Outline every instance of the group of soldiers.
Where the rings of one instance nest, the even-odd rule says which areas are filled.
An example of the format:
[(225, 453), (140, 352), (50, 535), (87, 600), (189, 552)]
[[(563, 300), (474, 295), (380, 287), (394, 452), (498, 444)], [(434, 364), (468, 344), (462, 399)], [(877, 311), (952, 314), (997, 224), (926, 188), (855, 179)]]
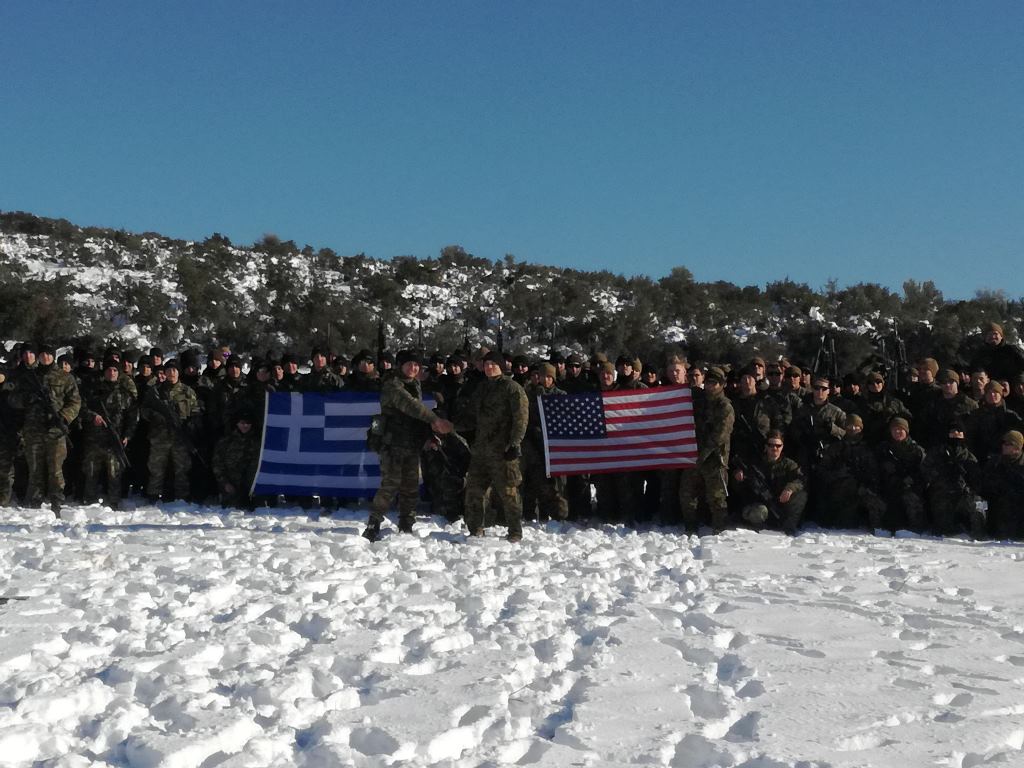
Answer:
[[(99, 500), (115, 508), (129, 491), (153, 500), (218, 498), (225, 506), (247, 508), (276, 501), (249, 495), (258, 462), (265, 395), (272, 392), (380, 392), (381, 412), (371, 429), (370, 445), (380, 456), (381, 486), (372, 500), (364, 537), (378, 539), (386, 513), (397, 500), (399, 531), (411, 531), (421, 496), (420, 479), (434, 511), (453, 521), (462, 519), (474, 537), (496, 521), (506, 526), (511, 543), (521, 540), (523, 520), (593, 520), (634, 525), (647, 522), (718, 530), (737, 525), (794, 532), (808, 520), (827, 527), (926, 531), (1015, 539), (1024, 538), (1024, 355), (994, 322), (984, 330), (985, 345), (967, 365), (945, 367), (928, 357), (903, 370), (869, 367), (839, 378), (789, 361), (754, 358), (741, 367), (707, 365), (674, 355), (654, 365), (624, 353), (612, 362), (607, 356), (552, 353), (543, 361), (483, 348), (427, 357), (413, 350), (375, 355), (364, 349), (351, 360), (315, 347), (306, 361), (292, 354), (243, 360), (225, 347), (209, 350), (202, 365), (199, 353), (189, 349), (167, 361), (156, 347), (134, 361), (112, 347), (99, 356), (85, 350), (56, 358), (52, 346), (20, 344), (0, 377), (0, 506), (9, 505), (16, 495), (25, 507), (48, 502), (57, 516), (67, 492), (86, 504)], [(698, 453), (697, 463), (670, 470), (548, 477), (545, 466), (538, 396), (653, 387), (690, 387)], [(340, 501), (323, 498), (320, 506), (329, 509)]]

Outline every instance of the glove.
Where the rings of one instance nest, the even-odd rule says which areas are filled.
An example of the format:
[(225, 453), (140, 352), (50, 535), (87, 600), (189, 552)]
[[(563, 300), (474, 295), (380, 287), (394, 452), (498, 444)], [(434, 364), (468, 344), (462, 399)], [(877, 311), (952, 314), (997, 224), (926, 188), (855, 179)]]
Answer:
[(508, 447), (504, 454), (504, 460), (518, 460), (521, 456), (521, 447), (517, 444)]

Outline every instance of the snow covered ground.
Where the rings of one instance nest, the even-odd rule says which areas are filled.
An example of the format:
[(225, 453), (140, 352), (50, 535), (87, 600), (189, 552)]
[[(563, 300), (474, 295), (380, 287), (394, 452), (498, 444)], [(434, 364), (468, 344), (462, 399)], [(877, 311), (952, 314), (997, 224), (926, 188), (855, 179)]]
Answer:
[(365, 512), (351, 510), (314, 522), (296, 510), (250, 516), (182, 504), (114, 512), (96, 506), (66, 510), (66, 521), (54, 521), (43, 511), (0, 509), (0, 724), (0, 764), (14, 765), (233, 766), (535, 765), (540, 766), (896, 766), (1024, 765), (1024, 547), (997, 543), (809, 532), (795, 538), (741, 531), (697, 538), (666, 531), (630, 532), (620, 528), (528, 527), (522, 545), (510, 545), (497, 536), (467, 543), (461, 531), (423, 519), (412, 537), (392, 533), (374, 545), (358, 536)]

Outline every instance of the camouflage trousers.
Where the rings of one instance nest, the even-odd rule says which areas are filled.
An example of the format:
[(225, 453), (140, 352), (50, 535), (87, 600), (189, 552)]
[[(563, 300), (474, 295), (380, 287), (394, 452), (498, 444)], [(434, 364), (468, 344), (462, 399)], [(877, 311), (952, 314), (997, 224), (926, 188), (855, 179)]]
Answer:
[(177, 441), (172, 440), (151, 440), (149, 448), (148, 477), (146, 488), (146, 495), (153, 498), (164, 493), (168, 470), (173, 473), (173, 498), (188, 499), (190, 492), (189, 474), (192, 462), (188, 450)]
[(543, 453), (532, 446), (525, 446), (521, 460), (522, 486), (522, 506), (524, 516), (531, 519), (549, 520), (565, 520), (568, 516), (568, 504), (565, 497), (565, 477), (547, 477)]
[(63, 471), (63, 464), (67, 455), (67, 442), (63, 435), (56, 437), (48, 433), (25, 433), (24, 438), (24, 448), (28, 471), (28, 483), (26, 493), (27, 506), (33, 507), (37, 506), (44, 500), (60, 505), (64, 500), (65, 481)]
[(495, 455), (477, 453), (472, 456), (465, 483), (465, 521), (471, 533), (482, 530), (484, 526), (485, 507), (484, 503), (487, 490), (499, 501), (503, 511), (509, 535), (522, 535), (522, 509), (519, 489), (522, 479), (519, 460), (507, 460), (500, 454)]
[(0, 507), (9, 506), (12, 500), (15, 471), (15, 462), (18, 452), (18, 444), (16, 440), (0, 438)]
[(709, 508), (711, 525), (717, 529), (724, 529), (728, 523), (727, 500), (728, 496), (726, 472), (724, 467), (703, 461), (695, 467), (681, 470), (679, 480), (679, 497), (680, 511), (684, 524), (689, 528), (695, 528), (700, 522), (698, 507), (699, 501), (703, 498)]
[(932, 532), (941, 535), (951, 535), (959, 532), (962, 528), (967, 527), (974, 539), (986, 538), (986, 516), (977, 508), (978, 497), (969, 491), (941, 483), (937, 483), (929, 488), (928, 495)]
[(831, 510), (828, 519), (831, 525), (840, 528), (877, 528), (882, 527), (885, 505), (884, 501), (871, 489), (859, 484), (856, 479), (847, 473), (822, 475), (819, 487), (822, 492), (817, 507)]
[(379, 525), (384, 519), (386, 513), (397, 496), (398, 502), (400, 523), (412, 523), (415, 518), (415, 513), (419, 498), (420, 464), (420, 452), (416, 450), (407, 450), (388, 448), (379, 453), (381, 472), (381, 484), (372, 501), (369, 519), (369, 525)]
[(99, 488), (101, 483), (105, 486), (104, 501), (111, 505), (116, 505), (120, 503), (122, 492), (122, 482), (123, 468), (112, 449), (93, 443), (85, 443), (82, 455), (82, 498), (87, 503), (94, 503), (99, 497)]

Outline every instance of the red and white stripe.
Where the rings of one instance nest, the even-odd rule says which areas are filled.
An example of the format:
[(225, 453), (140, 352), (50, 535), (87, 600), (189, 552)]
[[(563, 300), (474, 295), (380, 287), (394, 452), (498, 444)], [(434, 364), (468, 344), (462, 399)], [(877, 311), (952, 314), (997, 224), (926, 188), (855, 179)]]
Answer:
[[(643, 390), (601, 392), (607, 436), (587, 439), (549, 439), (544, 430), (546, 467), (549, 475), (595, 474), (628, 471), (641, 471), (680, 468), (696, 463), (698, 452), (694, 424), (692, 398), (689, 387), (659, 387)], [(543, 422), (543, 401), (540, 414)]]

